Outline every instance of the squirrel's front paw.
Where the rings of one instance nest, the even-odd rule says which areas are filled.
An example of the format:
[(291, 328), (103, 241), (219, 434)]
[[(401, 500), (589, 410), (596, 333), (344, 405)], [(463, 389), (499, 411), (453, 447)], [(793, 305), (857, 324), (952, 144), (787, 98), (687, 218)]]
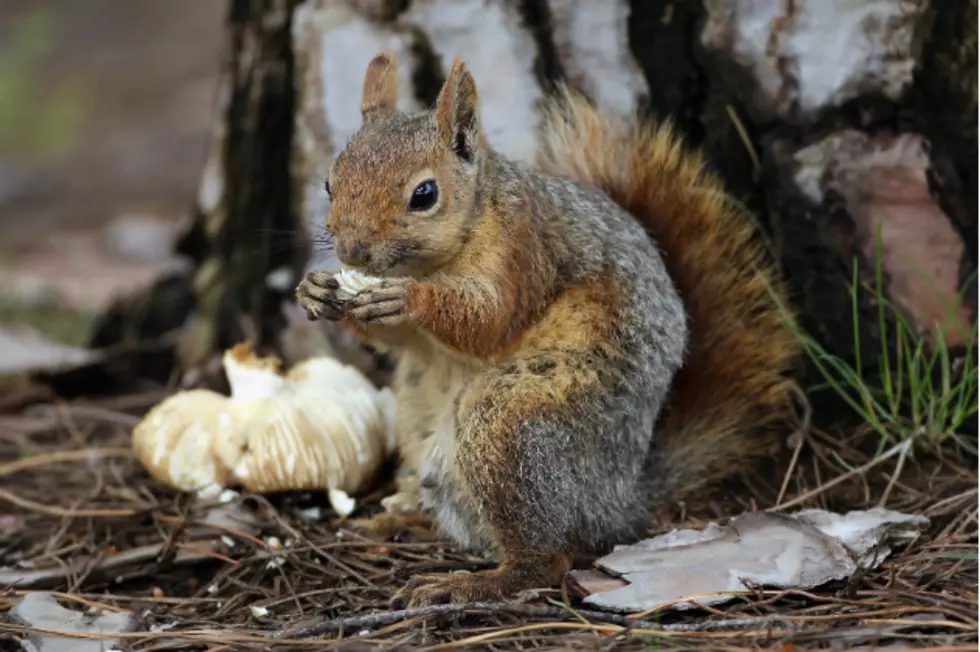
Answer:
[(340, 295), (340, 284), (331, 272), (323, 271), (310, 271), (299, 285), (296, 291), (296, 298), (298, 303), (306, 312), (310, 320), (325, 319), (332, 321), (336, 321), (342, 318), (344, 301)]
[(390, 326), (402, 323), (406, 320), (408, 300), (414, 281), (408, 277), (403, 279), (386, 279), (360, 291), (346, 303), (346, 315), (365, 323), (377, 324), (385, 326)]

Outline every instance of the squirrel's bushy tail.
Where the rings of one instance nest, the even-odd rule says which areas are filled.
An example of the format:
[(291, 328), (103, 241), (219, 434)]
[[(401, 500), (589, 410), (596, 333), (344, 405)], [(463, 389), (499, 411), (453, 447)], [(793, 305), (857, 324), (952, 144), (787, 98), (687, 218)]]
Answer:
[(756, 221), (726, 194), (719, 178), (705, 169), (699, 153), (686, 149), (668, 124), (612, 123), (583, 98), (566, 89), (557, 96), (547, 114), (537, 165), (546, 173), (587, 183), (602, 189), (646, 226), (655, 240), (687, 306), (691, 331), (688, 358), (675, 379), (671, 396), (658, 426), (661, 430), (656, 479), (659, 499), (678, 499), (742, 469), (749, 469), (752, 458), (769, 454), (773, 420), (785, 416), (792, 385), (786, 374), (797, 358), (799, 345), (784, 325), (769, 288), (783, 294), (783, 286), (756, 237)]

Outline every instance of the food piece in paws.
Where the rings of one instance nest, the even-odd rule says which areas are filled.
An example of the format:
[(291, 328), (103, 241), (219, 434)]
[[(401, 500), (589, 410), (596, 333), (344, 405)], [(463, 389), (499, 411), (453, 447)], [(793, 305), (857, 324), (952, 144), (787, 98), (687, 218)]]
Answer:
[(383, 279), (376, 277), (366, 275), (358, 271), (350, 269), (343, 269), (334, 276), (340, 286), (340, 290), (339, 295), (342, 299), (347, 300), (358, 294), (361, 291), (376, 284), (381, 283)]

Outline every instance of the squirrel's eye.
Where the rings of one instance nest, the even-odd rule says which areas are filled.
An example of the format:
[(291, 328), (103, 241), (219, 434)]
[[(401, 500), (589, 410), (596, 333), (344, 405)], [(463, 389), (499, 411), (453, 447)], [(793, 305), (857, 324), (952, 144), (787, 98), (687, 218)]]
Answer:
[(332, 198), (330, 186), (329, 181), (329, 179), (325, 179), (324, 182), (324, 189), (327, 195)]
[(425, 211), (431, 209), (436, 203), (438, 199), (438, 188), (435, 180), (425, 180), (417, 185), (413, 192), (409, 202), (409, 210), (416, 211)]

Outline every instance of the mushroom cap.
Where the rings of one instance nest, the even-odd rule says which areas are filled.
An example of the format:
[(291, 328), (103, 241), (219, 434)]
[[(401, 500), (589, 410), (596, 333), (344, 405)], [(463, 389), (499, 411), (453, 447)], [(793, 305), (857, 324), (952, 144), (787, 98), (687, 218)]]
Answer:
[(359, 371), (334, 359), (324, 357), (311, 359), (296, 366), (286, 376), (282, 391), (276, 395), (256, 402), (240, 430), (241, 447), (236, 461), (230, 451), (219, 452), (235, 479), (252, 491), (324, 488), (355, 492), (365, 489), (374, 479), (388, 452), (389, 418), (379, 400), (379, 392)]
[(285, 381), (280, 372), (281, 362), (277, 356), (257, 357), (247, 342), (243, 342), (226, 351), (223, 356), (223, 367), (228, 380), (231, 392), (231, 400), (244, 403), (260, 398), (272, 396), (282, 389)]
[(134, 428), (132, 443), (136, 456), (146, 467), (153, 477), (183, 491), (195, 491), (208, 494), (220, 490), (228, 478), (228, 470), (213, 456), (212, 445), (214, 438), (219, 438), (239, 427), (237, 415), (226, 397), (210, 390), (199, 389), (180, 392), (169, 397), (150, 410), (141, 422)]

